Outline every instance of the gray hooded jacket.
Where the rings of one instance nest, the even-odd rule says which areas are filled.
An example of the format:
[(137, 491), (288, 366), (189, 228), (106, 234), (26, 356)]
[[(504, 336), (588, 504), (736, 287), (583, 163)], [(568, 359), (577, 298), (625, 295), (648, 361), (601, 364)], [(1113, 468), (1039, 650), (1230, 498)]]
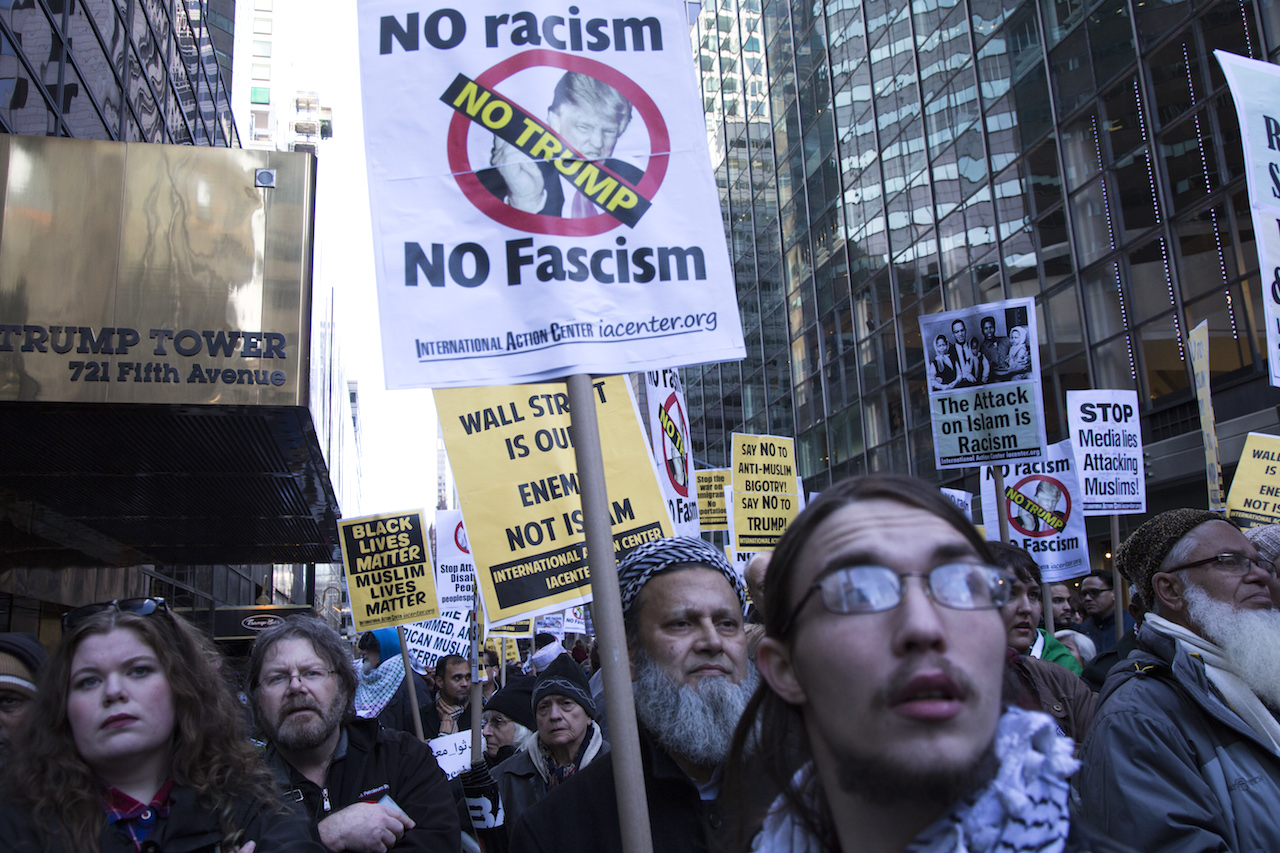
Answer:
[(1101, 694), (1096, 717), (1083, 745), (1081, 769), (1073, 781), (1080, 798), (1080, 818), (1114, 839), (1138, 849), (1174, 853), (1280, 851), (1280, 759), (1229, 706), (1208, 679), (1203, 662), (1171, 638), (1144, 624), (1138, 634), (1138, 648), (1110, 672)]

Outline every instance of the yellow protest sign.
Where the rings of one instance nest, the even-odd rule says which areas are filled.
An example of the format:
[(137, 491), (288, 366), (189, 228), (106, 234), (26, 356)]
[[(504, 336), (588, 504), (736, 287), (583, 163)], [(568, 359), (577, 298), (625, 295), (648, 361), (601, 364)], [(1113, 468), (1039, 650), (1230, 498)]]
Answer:
[(733, 492), (734, 548), (739, 553), (773, 549), (790, 522), (801, 511), (797, 495), (775, 494), (752, 494), (741, 492)]
[(767, 435), (753, 435), (734, 433), (732, 437), (731, 469), (731, 483), (734, 492), (788, 494), (799, 495), (799, 486), (794, 461), (794, 443), (793, 438)]
[(730, 483), (730, 469), (704, 469), (695, 471), (697, 487), (700, 527), (701, 531), (728, 530), (728, 516), (724, 490)]
[(1227, 514), (1243, 527), (1280, 523), (1280, 436), (1250, 432), (1247, 437), (1227, 499)]
[(522, 637), (532, 637), (534, 633), (532, 619), (512, 622), (499, 626), (489, 627), (486, 631), (486, 636), (515, 638)]
[(1202, 321), (1188, 335), (1188, 350), (1193, 370), (1194, 385), (1198, 404), (1206, 462), (1209, 510), (1222, 511), (1227, 507), (1223, 498), (1223, 482), (1215, 420), (1210, 388), (1210, 363), (1207, 321)]
[(485, 646), (486, 650), (493, 651), (501, 658), (502, 656), (502, 646), (505, 645), (506, 649), (506, 659), (508, 663), (518, 663), (520, 658), (517, 643), (514, 638), (500, 636), (486, 640)]
[(788, 437), (734, 433), (732, 437), (731, 465), (732, 543), (737, 562), (741, 562), (751, 552), (774, 547), (788, 524), (800, 511), (799, 482), (794, 463), (794, 440)]
[(424, 621), (439, 616), (433, 569), (422, 510), (378, 515), (338, 521), (340, 541), (351, 604), (354, 627), (359, 631)]
[[(567, 392), (561, 382), (529, 385), (435, 390), (435, 400), (481, 587), (486, 615), (492, 626), (585, 603), (592, 598)], [(656, 481), (653, 465), (626, 378), (613, 376), (595, 380), (597, 413), (615, 549), (620, 559), (641, 543), (671, 535), (671, 522)]]

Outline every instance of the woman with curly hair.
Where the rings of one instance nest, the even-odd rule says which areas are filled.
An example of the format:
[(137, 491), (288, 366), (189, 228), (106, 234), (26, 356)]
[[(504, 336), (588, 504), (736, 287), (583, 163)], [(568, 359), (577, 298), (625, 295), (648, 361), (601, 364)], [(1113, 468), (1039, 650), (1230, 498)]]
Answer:
[(169, 612), (162, 599), (128, 599), (79, 608), (63, 615), (63, 638), (42, 677), (33, 708), (15, 742), (15, 753), (6, 767), (0, 819), (0, 848), (18, 853), (125, 853), (144, 850), (200, 853), (321, 853), (305, 820), (283, 807), (271, 776), (243, 730), (242, 718), (219, 673), (220, 656), (210, 641), (179, 616)]

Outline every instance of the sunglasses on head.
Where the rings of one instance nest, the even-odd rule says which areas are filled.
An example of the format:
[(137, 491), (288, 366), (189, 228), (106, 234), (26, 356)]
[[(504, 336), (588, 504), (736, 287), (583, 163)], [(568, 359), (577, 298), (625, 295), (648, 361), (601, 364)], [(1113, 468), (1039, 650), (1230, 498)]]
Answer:
[(112, 610), (144, 616), (151, 615), (159, 611), (170, 612), (164, 598), (134, 597), (103, 602), (82, 606), (63, 613), (62, 624), (64, 631), (70, 630), (91, 616), (104, 611)]

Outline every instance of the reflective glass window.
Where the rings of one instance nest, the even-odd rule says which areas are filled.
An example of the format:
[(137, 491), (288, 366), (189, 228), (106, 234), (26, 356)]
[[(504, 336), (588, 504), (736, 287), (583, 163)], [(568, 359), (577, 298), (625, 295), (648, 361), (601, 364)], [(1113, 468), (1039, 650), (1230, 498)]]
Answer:
[(1087, 29), (1095, 79), (1102, 85), (1121, 71), (1135, 62), (1136, 57), (1130, 17), (1126, 0), (1106, 0), (1093, 9), (1088, 18)]
[(1114, 169), (1113, 178), (1119, 210), (1120, 240), (1126, 243), (1160, 221), (1158, 199), (1153, 182), (1153, 167), (1148, 152), (1144, 149), (1124, 158)]
[(1167, 311), (1176, 304), (1170, 273), (1170, 260), (1164, 238), (1157, 238), (1129, 252), (1127, 257), (1129, 281), (1129, 291), (1131, 295), (1131, 322), (1140, 323), (1151, 317)]
[(1135, 336), (1140, 351), (1148, 393), (1153, 400), (1177, 392), (1185, 392), (1190, 388), (1189, 373), (1185, 359), (1185, 339), (1188, 331), (1179, 324), (1176, 315), (1170, 314), (1139, 327)]
[(1220, 204), (1181, 219), (1174, 224), (1178, 250), (1180, 281), (1183, 297), (1188, 299), (1222, 287), (1237, 275), (1236, 253), (1232, 243), (1225, 205)]
[(1076, 29), (1050, 53), (1050, 63), (1059, 116), (1064, 116), (1089, 99), (1094, 90), (1094, 80), (1088, 53), (1086, 36), (1084, 29)]

